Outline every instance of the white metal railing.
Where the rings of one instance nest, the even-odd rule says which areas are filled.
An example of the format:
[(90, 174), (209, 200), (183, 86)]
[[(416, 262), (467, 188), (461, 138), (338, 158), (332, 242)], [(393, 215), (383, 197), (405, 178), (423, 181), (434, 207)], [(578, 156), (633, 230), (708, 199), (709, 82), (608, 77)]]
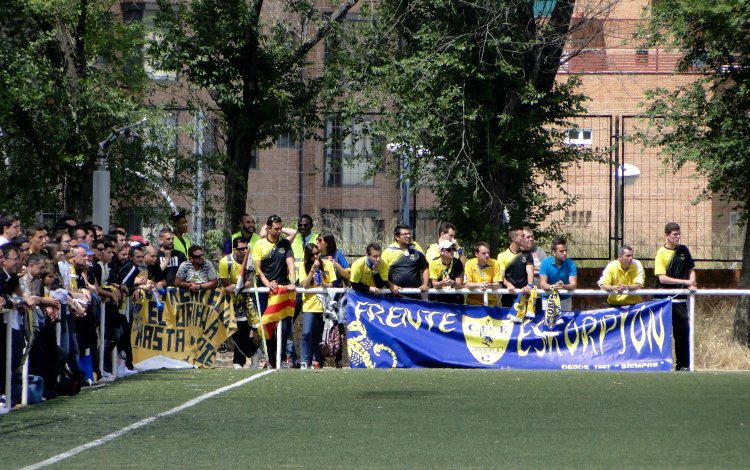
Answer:
[[(690, 371), (694, 370), (694, 338), (695, 300), (697, 296), (750, 296), (750, 290), (740, 289), (700, 289), (694, 292), (678, 289), (640, 289), (622, 292), (628, 294), (647, 296), (657, 295), (662, 296), (687, 296), (690, 330)], [(484, 304), (487, 307), (489, 295), (511, 294), (508, 289), (431, 289), (423, 293), (418, 288), (405, 288), (400, 290), (400, 294), (420, 294), (424, 300), (431, 294), (439, 295), (458, 294), (483, 294)], [(5, 381), (6, 399), (5, 406), (11, 409), (12, 401), (11, 391), (12, 367), (12, 315), (17, 314), (17, 310), (3, 310), (5, 324), (6, 346), (6, 374)], [(102, 303), (100, 307), (99, 358), (100, 371), (104, 372), (104, 329), (106, 325), (105, 305)], [(574, 296), (609, 296), (611, 292), (595, 289), (578, 289), (573, 291), (559, 290), (559, 293)], [(350, 288), (296, 288), (297, 292), (302, 293), (327, 294), (345, 293)], [(277, 327), (277, 356), (276, 367), (280, 369), (281, 333), (281, 321)], [(117, 348), (113, 347), (111, 356), (113, 377), (117, 377)], [(263, 287), (243, 289), (243, 293), (269, 293), (269, 288)], [(27, 376), (23, 373), (22, 396), (22, 403), (26, 403)], [(124, 304), (126, 308), (119, 313), (130, 317), (130, 298)], [(59, 321), (56, 326), (58, 345), (60, 340)], [(388, 288), (382, 288), (383, 295), (390, 294)], [(24, 371), (28, 366), (28, 357), (24, 365)]]

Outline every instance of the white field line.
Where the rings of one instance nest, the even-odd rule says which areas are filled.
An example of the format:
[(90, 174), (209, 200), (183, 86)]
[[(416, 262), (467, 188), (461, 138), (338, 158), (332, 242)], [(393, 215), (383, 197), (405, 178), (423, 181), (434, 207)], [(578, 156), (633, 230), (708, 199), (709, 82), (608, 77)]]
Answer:
[(95, 440), (54, 456), (45, 460), (23, 468), (22, 470), (29, 470), (36, 469), (51, 465), (78, 454), (84, 451), (106, 443), (133, 431), (143, 427), (161, 418), (169, 416), (180, 412), (213, 397), (275, 372), (275, 368), (244, 379), (237, 382), (197, 397), (183, 404), (169, 410), (141, 420), (128, 426)]

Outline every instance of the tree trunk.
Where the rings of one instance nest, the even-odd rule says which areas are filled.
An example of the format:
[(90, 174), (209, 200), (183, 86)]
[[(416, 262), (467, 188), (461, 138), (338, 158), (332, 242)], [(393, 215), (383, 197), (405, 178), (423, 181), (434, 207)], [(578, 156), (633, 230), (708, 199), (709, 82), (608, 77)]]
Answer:
[(248, 177), (250, 166), (250, 152), (254, 145), (252, 139), (242, 136), (229, 138), (227, 143), (228, 151), (228, 159), (227, 166), (224, 170), (225, 180), (224, 190), (225, 188), (224, 207), (226, 216), (223, 228), (230, 233), (240, 224), (242, 216), (246, 211), (248, 188)]
[[(734, 338), (742, 344), (750, 347), (750, 296), (739, 296), (737, 304), (733, 332)], [(739, 289), (746, 289), (750, 288), (750, 226), (746, 226), (745, 238), (744, 241), (741, 274), (739, 285)]]

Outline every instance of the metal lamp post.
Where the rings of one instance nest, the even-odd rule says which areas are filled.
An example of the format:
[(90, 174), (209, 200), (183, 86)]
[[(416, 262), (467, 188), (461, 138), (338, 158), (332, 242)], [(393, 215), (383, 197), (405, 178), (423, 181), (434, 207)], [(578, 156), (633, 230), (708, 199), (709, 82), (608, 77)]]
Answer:
[(140, 121), (122, 128), (114, 129), (110, 135), (103, 141), (99, 143), (96, 156), (96, 168), (93, 174), (93, 222), (102, 227), (105, 231), (109, 229), (110, 221), (110, 173), (108, 169), (108, 148), (119, 139), (126, 138), (136, 138), (140, 136), (132, 129), (145, 123), (147, 119), (145, 118)]

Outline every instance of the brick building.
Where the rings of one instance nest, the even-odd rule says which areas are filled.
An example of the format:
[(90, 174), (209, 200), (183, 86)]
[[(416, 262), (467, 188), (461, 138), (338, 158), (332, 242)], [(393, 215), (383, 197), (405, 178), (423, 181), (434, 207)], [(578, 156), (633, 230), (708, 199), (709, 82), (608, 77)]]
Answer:
[[(582, 92), (591, 99), (587, 102), (588, 114), (577, 121), (578, 127), (570, 130), (569, 144), (610, 150), (611, 164), (586, 164), (568, 171), (567, 191), (578, 197), (576, 204), (563, 214), (555, 214), (549, 221), (560, 221), (562, 230), (571, 233), (575, 258), (610, 258), (616, 246), (622, 243), (633, 245), (639, 258), (651, 258), (662, 241), (662, 229), (665, 222), (674, 220), (682, 224), (685, 244), (690, 245), (696, 258), (711, 259), (740, 259), (742, 237), (736, 225), (737, 215), (724, 207), (715, 199), (694, 204), (703, 182), (689, 166), (673, 176), (665, 167), (657, 150), (642, 148), (627, 138), (648, 124), (637, 117), (647, 89), (658, 86), (670, 89), (694, 80), (701, 72), (673, 74), (674, 67), (680, 57), (679, 53), (656, 49), (642, 49), (633, 37), (648, 0), (619, 0), (607, 16), (589, 22), (585, 3), (579, 7), (574, 21), (587, 23), (579, 34), (573, 36), (569, 49), (582, 49), (579, 55), (564, 57), (557, 79), (564, 82), (573, 73), (582, 79)], [(372, 143), (366, 139), (334, 146), (323, 145), (346, 124), (328, 117), (318, 140), (303, 140), (295, 135), (280, 135), (271, 148), (258, 150), (250, 166), (248, 209), (261, 222), (270, 214), (278, 214), (287, 221), (303, 213), (312, 214), (318, 229), (328, 225), (341, 237), (344, 250), (353, 253), (362, 253), (365, 243), (373, 239), (388, 240), (406, 199), (414, 218), (418, 240), (426, 242), (432, 239), (438, 222), (429, 218), (428, 210), (432, 207), (432, 196), (412, 187), (408, 199), (397, 182), (398, 160), (389, 154), (383, 167), (367, 178), (367, 164), (346, 165), (347, 154), (372, 152)], [(155, 78), (174, 81), (172, 96), (161, 96), (176, 102), (173, 119), (177, 123), (190, 123), (195, 117), (186, 106), (186, 90), (177, 78), (152, 71)], [(151, 2), (123, 2), (123, 10), (148, 18), (153, 8)], [(312, 68), (324, 64), (325, 44), (319, 44), (312, 52)], [(181, 138), (177, 144), (190, 154), (192, 141)], [(216, 146), (219, 139), (212, 138), (209, 125), (205, 146)], [(337, 4), (320, 7), (324, 12), (333, 11)], [(180, 205), (190, 208), (191, 200), (181, 200)], [(621, 176), (616, 169), (624, 164), (625, 171)], [(204, 228), (213, 226), (213, 220), (206, 220)], [(538, 2), (542, 8), (552, 0)], [(365, 122), (378, 116), (363, 116)], [(356, 8), (349, 16), (356, 17)]]

